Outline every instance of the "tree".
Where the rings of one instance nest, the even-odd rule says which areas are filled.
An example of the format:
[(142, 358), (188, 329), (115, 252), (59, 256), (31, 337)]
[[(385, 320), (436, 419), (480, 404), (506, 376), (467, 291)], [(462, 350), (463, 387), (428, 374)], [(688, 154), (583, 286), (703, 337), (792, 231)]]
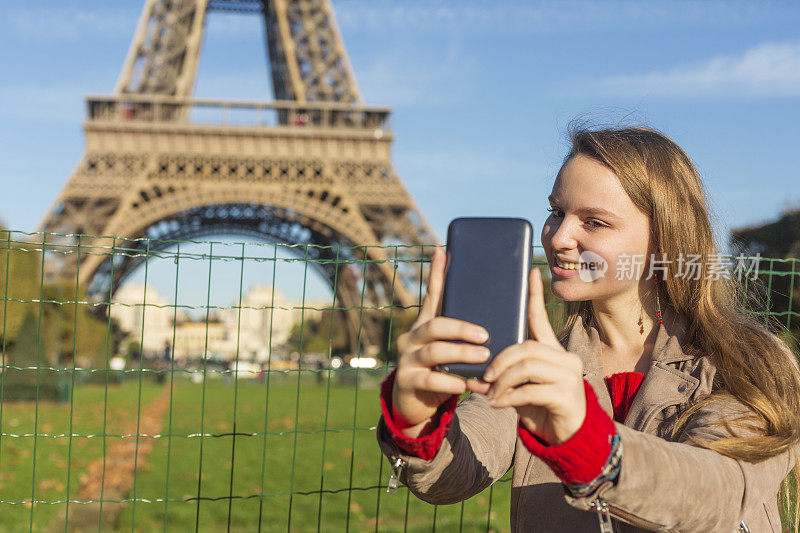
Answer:
[(94, 307), (86, 303), (87, 297), (84, 289), (76, 290), (75, 282), (65, 281), (48, 282), (44, 279), (41, 254), (36, 243), (21, 241), (10, 232), (0, 228), (0, 339), (7, 352), (20, 340), (20, 331), (29, 314), (36, 320), (35, 340), (40, 344), (42, 363), (52, 366), (65, 365), (77, 357), (75, 366), (91, 366), (105, 360), (106, 350), (114, 347), (107, 344), (108, 323), (99, 316)]
[(3, 374), (4, 401), (13, 401), (51, 400), (64, 401), (68, 399), (71, 381), (68, 372), (59, 370), (49, 365), (45, 350), (39, 334), (40, 329), (40, 317), (30, 309), (24, 315), (19, 332), (19, 339), (6, 357), (6, 365)]
[[(773, 322), (780, 321), (793, 335), (796, 340), (800, 335), (800, 324), (795, 317), (800, 312), (800, 272), (797, 268), (797, 259), (800, 255), (800, 209), (783, 212), (776, 221), (758, 225), (732, 230), (730, 243), (735, 255), (742, 254), (749, 257), (760, 253), (758, 279), (747, 283), (747, 298), (748, 306), (751, 310), (771, 313)], [(794, 345), (795, 339), (785, 339), (790, 346)]]
[(565, 317), (563, 301), (554, 296), (550, 286), (552, 277), (550, 273), (546, 257), (544, 256), (533, 256), (533, 268), (539, 268), (541, 273), (545, 305), (548, 315), (549, 321), (557, 334), (564, 324)]
[(755, 226), (751, 226), (733, 230), (730, 241), (731, 246), (738, 252), (749, 254), (759, 253), (764, 256), (778, 258), (797, 258), (800, 254), (800, 209), (785, 212), (775, 221)]
[(140, 341), (132, 340), (127, 343), (126, 350), (126, 356), (131, 360), (138, 360), (141, 355), (142, 351)]
[(40, 253), (36, 252), (36, 246), (31, 243), (21, 241), (10, 232), (0, 226), (0, 340), (7, 349), (13, 346), (28, 310), (33, 310), (39, 306), (34, 301), (39, 299), (41, 287), (41, 266)]
[[(334, 311), (327, 309), (320, 313), (318, 319), (310, 320), (306, 319), (303, 323), (298, 322), (293, 326), (286, 344), (291, 351), (307, 353), (328, 353), (329, 348), (332, 354), (341, 354), (346, 352), (348, 348), (348, 335), (346, 327), (345, 317), (341, 311)], [(330, 313), (335, 313), (332, 321)], [(301, 341), (301, 330), (302, 332), (302, 344)]]
[(104, 364), (106, 352), (114, 346), (107, 346), (108, 325), (106, 321), (99, 318), (93, 313), (94, 308), (87, 302), (86, 292), (81, 289), (76, 292), (75, 283), (60, 281), (46, 284), (44, 288), (45, 305), (43, 311), (43, 337), (48, 353), (53, 354), (53, 363), (70, 365), (74, 358), (78, 367), (92, 367)]

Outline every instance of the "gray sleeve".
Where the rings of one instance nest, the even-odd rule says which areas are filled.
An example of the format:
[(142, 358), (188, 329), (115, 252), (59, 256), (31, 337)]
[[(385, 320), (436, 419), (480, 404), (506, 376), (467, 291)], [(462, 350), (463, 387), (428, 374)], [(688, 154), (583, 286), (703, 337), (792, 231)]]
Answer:
[(612, 516), (648, 530), (689, 532), (734, 531), (742, 520), (756, 512), (763, 502), (775, 496), (782, 481), (795, 463), (795, 447), (758, 463), (751, 463), (729, 457), (712, 450), (689, 444), (688, 436), (703, 440), (715, 440), (723, 437), (753, 435), (758, 432), (749, 430), (726, 431), (715, 423), (742, 413), (743, 408), (729, 401), (724, 407), (719, 405), (702, 409), (694, 416), (682, 434), (679, 442), (670, 442), (653, 435), (640, 432), (615, 422), (622, 446), (622, 462), (617, 484), (607, 483), (601, 485), (594, 495), (584, 498), (577, 498), (565, 493), (566, 501), (576, 508), (590, 510), (595, 497), (605, 500)]
[(400, 478), (419, 499), (434, 504), (450, 504), (465, 500), (482, 491), (505, 474), (512, 465), (516, 445), (518, 417), (514, 408), (493, 409), (483, 395), (471, 394), (457, 407), (449, 429), (435, 457), (428, 461), (406, 454), (393, 442), (382, 418), (378, 424), (377, 438), (382, 451), (392, 462), (398, 458), (403, 460), (404, 464)]

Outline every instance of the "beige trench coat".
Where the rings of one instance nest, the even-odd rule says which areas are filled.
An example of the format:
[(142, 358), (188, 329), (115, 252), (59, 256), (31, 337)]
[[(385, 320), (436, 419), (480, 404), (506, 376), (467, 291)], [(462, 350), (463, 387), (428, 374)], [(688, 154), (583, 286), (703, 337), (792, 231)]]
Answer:
[[(482, 395), (473, 394), (460, 403), (445, 439), (436, 456), (430, 462), (403, 453), (392, 441), (381, 418), (376, 435), (383, 453), (401, 467), (400, 478), (419, 499), (436, 504), (453, 504), (479, 493), (514, 467), (511, 494), (511, 531), (562, 532), (600, 532), (601, 511), (609, 514), (615, 532), (666, 531), (707, 533), (749, 531), (754, 533), (781, 532), (776, 496), (781, 482), (794, 465), (796, 453), (788, 452), (756, 464), (739, 461), (687, 443), (688, 434), (700, 439), (717, 439), (727, 435), (723, 428), (711, 427), (710, 422), (745, 411), (742, 404), (734, 402), (699, 411), (673, 443), (667, 439), (678, 414), (693, 401), (710, 394), (716, 369), (707, 357), (693, 357), (682, 352), (678, 338), (668, 332), (665, 325), (659, 325), (651, 364), (623, 424), (615, 422), (622, 447), (621, 469), (616, 485), (606, 482), (593, 494), (585, 498), (573, 498), (545, 463), (529, 453), (517, 436), (518, 417), (514, 408), (492, 409)], [(611, 400), (604, 382), (597, 328), (585, 329), (580, 317), (569, 335), (565, 348), (584, 359), (584, 377), (593, 388), (603, 409), (613, 417)], [(739, 528), (743, 519), (747, 527)]]

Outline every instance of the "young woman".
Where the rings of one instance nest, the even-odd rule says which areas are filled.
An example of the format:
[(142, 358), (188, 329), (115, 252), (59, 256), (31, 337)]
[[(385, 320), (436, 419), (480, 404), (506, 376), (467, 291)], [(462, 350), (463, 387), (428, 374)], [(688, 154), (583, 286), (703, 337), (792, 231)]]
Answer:
[[(434, 253), (427, 293), (415, 324), (398, 339), (399, 365), (383, 384), (378, 441), (400, 479), (422, 500), (439, 504), (455, 503), (477, 494), (514, 467), (511, 501), (511, 526), (514, 531), (579, 532), (584, 531), (781, 532), (777, 500), (780, 489), (788, 512), (797, 515), (800, 436), (800, 369), (786, 344), (741, 310), (738, 279), (720, 265), (701, 180), (689, 157), (671, 140), (653, 129), (636, 127), (572, 131), (572, 146), (558, 174), (549, 198), (552, 209), (540, 235), (551, 274), (551, 292), (566, 302), (566, 327), (556, 336), (546, 315), (540, 271), (534, 267), (530, 276), (529, 327), (532, 339), (504, 350), (492, 362), (481, 381), (462, 379), (431, 370), (437, 364), (457, 361), (478, 362), (487, 360), (486, 333), (480, 326), (438, 316), (446, 260), (441, 248)], [(586, 275), (580, 270), (588, 260), (607, 266), (604, 275)], [(793, 505), (789, 506), (789, 480), (793, 478)], [(459, 394), (473, 392), (457, 406)]]

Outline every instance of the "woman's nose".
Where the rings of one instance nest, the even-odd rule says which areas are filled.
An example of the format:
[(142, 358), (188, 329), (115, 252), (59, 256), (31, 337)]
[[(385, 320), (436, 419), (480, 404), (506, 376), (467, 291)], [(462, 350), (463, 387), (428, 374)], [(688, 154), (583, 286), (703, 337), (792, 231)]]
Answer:
[(574, 248), (578, 245), (572, 234), (571, 225), (563, 219), (560, 223), (554, 224), (550, 230), (550, 238), (551, 244), (554, 249), (567, 249)]

